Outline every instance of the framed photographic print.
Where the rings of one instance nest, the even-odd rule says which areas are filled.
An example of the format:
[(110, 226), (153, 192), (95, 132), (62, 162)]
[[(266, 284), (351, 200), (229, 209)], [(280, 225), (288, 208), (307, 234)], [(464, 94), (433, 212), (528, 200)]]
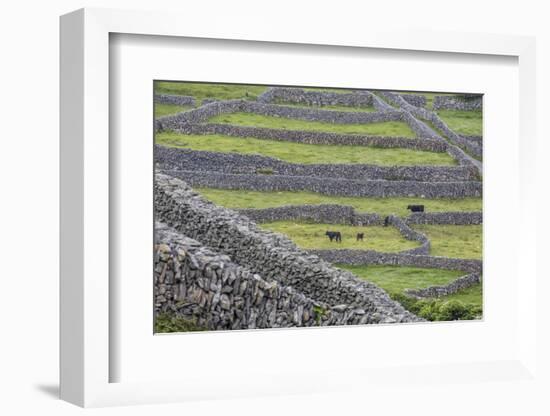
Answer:
[(173, 14), (86, 9), (61, 17), (61, 249), (61, 397), (82, 407), (286, 394), (369, 390), (380, 407), (391, 390), (408, 403), (420, 403), (412, 390), (439, 384), (438, 404), (477, 388), (490, 400), (500, 396), (503, 387), (526, 395), (543, 386), (536, 373), (536, 319), (533, 218), (530, 180), (534, 171), (534, 42), (532, 38), (452, 33), (429, 34), (395, 28), (349, 28), (329, 37), (320, 29), (281, 31), (269, 24), (244, 36), (235, 34), (228, 22), (210, 29)]

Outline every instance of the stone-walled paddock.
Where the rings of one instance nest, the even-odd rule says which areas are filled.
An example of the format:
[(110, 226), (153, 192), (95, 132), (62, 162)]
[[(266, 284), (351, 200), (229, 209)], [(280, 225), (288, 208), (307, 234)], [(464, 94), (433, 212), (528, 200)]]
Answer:
[(225, 189), (239, 189), (265, 192), (284, 191), (305, 191), (316, 192), (327, 195), (338, 196), (373, 197), (407, 197), (434, 198), (450, 198), (479, 197), (482, 193), (482, 183), (475, 181), (451, 182), (430, 182), (373, 180), (365, 181), (357, 180), (335, 179), (324, 177), (312, 177), (275, 175), (235, 174), (201, 171), (168, 170), (162, 172), (184, 180), (192, 186)]
[[(241, 100), (228, 100), (209, 103), (197, 108), (173, 115), (164, 116), (156, 119), (156, 127), (157, 131), (168, 130), (176, 130), (184, 128), (188, 124), (206, 123), (212, 117), (222, 114), (241, 112), (309, 121), (323, 122), (337, 124), (364, 124), (394, 121), (406, 122), (417, 137), (422, 138), (443, 139), (424, 123), (413, 116), (408, 110), (390, 109), (374, 112), (359, 112), (341, 111), (270, 104), (265, 104), (260, 102)], [(395, 94), (401, 101), (414, 108), (420, 109), (409, 104), (399, 95)]]
[(415, 255), (399, 253), (383, 253), (371, 250), (361, 250), (339, 249), (324, 250), (308, 250), (308, 252), (317, 256), (333, 264), (364, 265), (413, 266), (414, 267), (464, 271), (468, 273), (482, 273), (482, 261), (473, 259), (464, 259), (425, 255)]
[(258, 101), (264, 103), (292, 103), (316, 106), (338, 105), (340, 106), (361, 107), (372, 106), (372, 99), (370, 95), (361, 92), (341, 93), (337, 93), (325, 91), (311, 91), (295, 88), (271, 87), (258, 97)]
[(193, 321), (202, 328), (213, 330), (224, 330), (338, 325), (352, 324), (360, 316), (358, 323), (367, 323), (367, 313), (362, 314), (355, 307), (341, 306), (334, 309), (327, 305), (308, 298), (290, 287), (280, 285), (276, 280), (266, 281), (260, 276), (232, 262), (229, 256), (217, 253), (203, 246), (195, 240), (186, 237), (161, 223), (156, 223), (156, 234), (154, 281), (155, 313), (170, 312)]
[(351, 310), (353, 314), (347, 319), (347, 323), (372, 323), (413, 322), (421, 320), (406, 310), (398, 303), (392, 300), (387, 293), (373, 284), (361, 280), (349, 272), (340, 270), (319, 258), (299, 249), (286, 236), (261, 230), (255, 223), (233, 211), (217, 206), (204, 200), (182, 181), (162, 174), (157, 174), (155, 179), (155, 203), (157, 219), (174, 228), (179, 232), (222, 254), (228, 255), (233, 262), (260, 276), (267, 282), (276, 281), (282, 286), (290, 286), (308, 298), (331, 306), (331, 310), (338, 312), (347, 310)]
[(478, 96), (469, 97), (463, 96), (435, 96), (433, 102), (433, 106), (434, 110), (447, 109), (452, 110), (473, 111), (477, 111), (482, 110), (482, 95)]
[(422, 224), (445, 225), (478, 225), (483, 223), (483, 216), (482, 212), (425, 212), (423, 213), (413, 213), (405, 219), (407, 224)]
[(165, 147), (157, 145), (155, 149), (155, 160), (161, 169), (168, 170), (189, 170), (223, 172), (234, 174), (272, 174), (290, 176), (308, 176), (338, 178), (350, 178), (366, 180), (397, 180), (431, 182), (456, 182), (473, 180), (477, 179), (472, 169), (462, 166), (384, 166), (361, 164), (306, 164), (290, 163), (269, 157), (259, 155), (232, 153), (222, 153)]
[(410, 296), (417, 298), (436, 298), (451, 295), (465, 289), (475, 285), (481, 283), (481, 275), (478, 273), (472, 273), (465, 276), (460, 277), (446, 285), (438, 286), (432, 286), (421, 289), (406, 289), (405, 293)]
[(196, 104), (195, 98), (190, 96), (174, 95), (159, 94), (155, 94), (154, 99), (155, 103), (164, 104), (178, 105), (183, 106), (195, 106)]
[[(381, 92), (381, 93), (387, 100), (397, 105), (410, 114), (424, 120), (430, 121), (436, 128), (443, 132), (451, 142), (462, 147), (471, 153), (478, 157), (482, 157), (482, 149), (475, 143), (462, 137), (449, 128), (437, 114), (424, 108), (417, 107), (409, 103), (400, 95), (389, 91)], [(436, 136), (430, 136), (433, 137), (441, 137), (436, 132)]]
[(211, 123), (205, 123), (201, 124), (182, 124), (176, 131), (183, 134), (205, 135), (216, 134), (237, 137), (251, 137), (259, 139), (294, 142), (296, 143), (330, 145), (345, 145), (368, 146), (384, 148), (402, 148), (435, 152), (442, 153), (447, 151), (449, 147), (446, 142), (438, 140), (422, 139), (403, 137), (369, 136), (331, 133), (325, 132), (263, 128), (258, 127)]

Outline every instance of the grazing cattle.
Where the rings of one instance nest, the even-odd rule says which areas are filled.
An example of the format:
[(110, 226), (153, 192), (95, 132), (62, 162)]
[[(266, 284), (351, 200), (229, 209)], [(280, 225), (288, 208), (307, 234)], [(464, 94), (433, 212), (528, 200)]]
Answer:
[(390, 221), (390, 217), (388, 216), (386, 216), (384, 220), (384, 227), (387, 227), (389, 225)]
[(357, 233), (356, 240), (357, 241), (363, 241), (364, 237), (364, 233)]
[(409, 205), (408, 204), (407, 209), (411, 210), (411, 212), (424, 212), (424, 205)]
[(341, 242), (341, 233), (338, 231), (326, 231), (325, 235), (327, 235), (331, 243), (334, 239), (337, 242)]

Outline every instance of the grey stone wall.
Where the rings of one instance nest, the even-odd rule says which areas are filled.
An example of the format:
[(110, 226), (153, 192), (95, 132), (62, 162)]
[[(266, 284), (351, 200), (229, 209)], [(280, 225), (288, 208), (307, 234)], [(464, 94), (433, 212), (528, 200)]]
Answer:
[(337, 269), (322, 260), (299, 249), (287, 238), (282, 235), (261, 230), (248, 218), (230, 210), (216, 206), (204, 200), (182, 181), (165, 175), (157, 174), (155, 178), (155, 206), (157, 219), (163, 222), (189, 237), (195, 239), (206, 246), (230, 257), (233, 262), (259, 275), (268, 282), (273, 280), (284, 286), (290, 286), (310, 299), (330, 305), (333, 311), (352, 310), (353, 314), (347, 319), (347, 323), (371, 323), (412, 322), (420, 320), (390, 298), (387, 293), (373, 284), (359, 279), (351, 273)]
[(233, 153), (222, 153), (165, 147), (156, 145), (155, 150), (155, 160), (161, 169), (170, 170), (186, 170), (211, 171), (238, 174), (254, 174), (259, 173), (292, 176), (307, 176), (372, 180), (398, 180), (432, 182), (455, 182), (473, 180), (477, 179), (471, 169), (463, 166), (383, 166), (360, 164), (306, 164), (290, 163), (264, 156)]
[(357, 180), (335, 179), (323, 177), (290, 176), (280, 175), (234, 174), (216, 172), (177, 170), (169, 170), (162, 172), (184, 180), (192, 186), (226, 189), (241, 189), (265, 192), (282, 191), (308, 191), (337, 196), (376, 197), (394, 197), (449, 198), (477, 197), (482, 195), (482, 182), (471, 181), (457, 182), (419, 182), (413, 181)]
[(229, 256), (217, 253), (203, 246), (195, 240), (186, 237), (161, 223), (156, 223), (156, 231), (154, 279), (155, 314), (168, 311), (180, 316), (194, 321), (201, 327), (212, 330), (225, 330), (336, 325), (345, 325), (349, 323), (367, 323), (366, 313), (360, 314), (357, 308), (345, 305), (333, 308), (329, 305), (312, 300), (288, 286), (282, 286), (275, 280), (266, 281), (260, 276), (232, 262)]
[(390, 224), (397, 228), (398, 230), (405, 239), (412, 241), (417, 241), (421, 243), (421, 245), (412, 249), (402, 251), (398, 252), (401, 254), (418, 255), (427, 255), (430, 253), (430, 249), (431, 245), (429, 240), (426, 235), (409, 227), (405, 221), (398, 217), (390, 214), (389, 219)]
[(467, 97), (463, 96), (435, 96), (433, 102), (433, 106), (434, 110), (445, 109), (455, 110), (470, 111), (478, 111), (482, 110), (482, 95)]
[(417, 298), (436, 298), (450, 295), (475, 285), (481, 283), (481, 277), (479, 273), (473, 273), (460, 277), (446, 285), (438, 286), (432, 286), (421, 289), (406, 289), (405, 293), (410, 296)]
[(248, 126), (241, 126), (226, 124), (205, 123), (201, 124), (182, 124), (176, 131), (185, 134), (205, 135), (210, 134), (217, 134), (238, 137), (253, 137), (259, 139), (286, 141), (309, 144), (344, 145), (353, 145), (368, 146), (384, 148), (403, 148), (436, 152), (446, 152), (449, 146), (446, 142), (439, 140), (422, 139), (402, 137), (369, 136), (331, 133), (314, 131), (296, 130), (273, 129)]
[(400, 94), (402, 98), (410, 104), (413, 105), (417, 107), (425, 107), (427, 102), (426, 98), (424, 95), (416, 94)]
[[(438, 129), (453, 143), (462, 147), (471, 153), (478, 157), (482, 157), (482, 149), (476, 144), (469, 140), (468, 140), (457, 134), (446, 125), (437, 114), (424, 108), (414, 106), (405, 101), (401, 95), (392, 92), (386, 91), (379, 93), (382, 95), (389, 101), (397, 105), (410, 114), (419, 118), (430, 122)], [(429, 136), (432, 137), (441, 137), (436, 132), (436, 136)]]
[[(257, 223), (291, 220), (306, 220), (318, 223), (355, 225), (355, 211), (353, 207), (334, 204), (320, 204), (318, 205), (291, 205), (258, 209), (238, 209), (237, 211)], [(376, 214), (371, 214), (367, 217), (361, 218), (368, 221), (372, 224), (378, 224), (381, 222), (380, 217)]]
[(317, 106), (335, 105), (355, 107), (363, 107), (372, 105), (372, 99), (370, 95), (359, 92), (345, 93), (335, 93), (326, 91), (310, 91), (297, 88), (293, 88), (271, 87), (258, 97), (258, 101), (264, 103), (293, 103)]
[(482, 260), (452, 258), (424, 255), (415, 255), (399, 253), (385, 253), (369, 250), (360, 250), (336, 249), (334, 250), (309, 250), (310, 253), (320, 257), (329, 262), (334, 264), (363, 265), (367, 265), (371, 264), (376, 265), (407, 266), (463, 271), (473, 273), (482, 273)]
[(195, 98), (190, 96), (173, 95), (159, 94), (155, 94), (154, 99), (155, 103), (164, 104), (168, 104), (184, 106), (195, 106)]
[(413, 213), (408, 217), (405, 220), (407, 224), (424, 224), (447, 225), (445, 224), (454, 225), (475, 225), (482, 224), (483, 220), (483, 212), (425, 212), (423, 213)]

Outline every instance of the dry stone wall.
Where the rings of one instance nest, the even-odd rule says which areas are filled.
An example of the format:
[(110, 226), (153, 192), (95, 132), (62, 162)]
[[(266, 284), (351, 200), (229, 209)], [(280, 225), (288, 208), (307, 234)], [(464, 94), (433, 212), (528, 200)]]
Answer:
[[(417, 107), (405, 101), (401, 95), (388, 91), (380, 93), (389, 101), (397, 105), (407, 112), (421, 119), (429, 121), (438, 129), (444, 133), (450, 141), (462, 147), (471, 153), (478, 157), (482, 157), (482, 150), (479, 146), (457, 134), (445, 124), (437, 114), (424, 108)], [(436, 136), (429, 136), (432, 137), (441, 137), (436, 132)]]
[(290, 287), (281, 285), (275, 280), (267, 281), (257, 274), (232, 262), (229, 256), (217, 253), (203, 246), (198, 242), (181, 234), (161, 223), (156, 223), (156, 234), (154, 280), (155, 314), (168, 311), (195, 322), (200, 327), (212, 330), (224, 330), (338, 325), (352, 323), (357, 316), (365, 317), (367, 314), (357, 315), (355, 307), (341, 306), (334, 309), (329, 305), (314, 301)]
[(222, 153), (165, 147), (156, 145), (155, 150), (155, 160), (161, 169), (170, 170), (189, 170), (222, 172), (236, 174), (272, 174), (290, 176), (307, 176), (372, 180), (397, 180), (431, 182), (457, 182), (477, 179), (470, 168), (462, 166), (383, 166), (360, 164), (306, 164), (290, 163), (264, 156), (233, 153)]
[(469, 97), (461, 96), (446, 96), (435, 96), (433, 102), (433, 106), (434, 110), (445, 109), (453, 110), (470, 111), (478, 111), (482, 110), (482, 95)]
[(446, 152), (449, 147), (445, 141), (402, 137), (369, 136), (331, 133), (312, 131), (276, 129), (213, 123), (204, 123), (202, 124), (180, 124), (176, 130), (178, 133), (200, 135), (217, 134), (238, 137), (251, 137), (260, 139), (295, 142), (296, 143), (314, 144), (335, 145), (347, 145), (368, 146), (384, 148), (405, 148), (415, 150), (421, 150), (441, 153)]
[(483, 216), (482, 212), (426, 212), (422, 213), (413, 213), (408, 217), (405, 220), (407, 224), (423, 224), (446, 225), (475, 225), (482, 224), (483, 220)]
[(347, 323), (369, 323), (414, 322), (420, 320), (390, 298), (387, 293), (373, 284), (359, 279), (351, 273), (337, 269), (322, 260), (299, 249), (288, 239), (282, 235), (261, 230), (248, 218), (230, 210), (216, 206), (204, 200), (180, 180), (165, 175), (157, 174), (155, 179), (155, 207), (158, 220), (206, 246), (230, 257), (232, 261), (260, 276), (267, 281), (276, 281), (283, 286), (290, 286), (310, 299), (330, 305), (333, 311), (351, 311)]
[(415, 181), (357, 180), (336, 179), (324, 177), (244, 174), (234, 174), (205, 171), (173, 170), (165, 170), (164, 173), (183, 179), (192, 186), (225, 189), (241, 189), (265, 192), (286, 191), (308, 191), (337, 196), (372, 197), (409, 197), (432, 198), (450, 198), (479, 197), (482, 193), (482, 183), (475, 181), (451, 182), (419, 182)]
[(409, 227), (405, 221), (398, 217), (391, 214), (388, 218), (390, 224), (397, 228), (400, 233), (405, 239), (413, 241), (417, 241), (421, 243), (421, 245), (412, 249), (402, 251), (398, 252), (401, 254), (418, 255), (427, 255), (430, 253), (430, 249), (431, 245), (429, 240), (426, 235)]
[(155, 103), (176, 105), (183, 106), (192, 106), (194, 107), (196, 103), (195, 98), (191, 96), (173, 95), (159, 94), (155, 94), (154, 99)]
[(402, 98), (410, 104), (417, 107), (425, 107), (427, 102), (426, 98), (424, 95), (416, 94), (400, 94)]
[(310, 91), (297, 88), (291, 88), (271, 87), (258, 97), (258, 101), (264, 103), (294, 103), (315, 106), (337, 105), (355, 107), (363, 107), (372, 105), (372, 99), (370, 95), (361, 92), (345, 93), (337, 93), (325, 91)]
[(360, 250), (336, 249), (334, 250), (309, 250), (310, 253), (320, 257), (329, 262), (335, 264), (362, 265), (367, 265), (371, 264), (376, 265), (405, 266), (410, 266), (422, 268), (430, 268), (450, 270), (456, 270), (474, 273), (482, 273), (482, 260), (451, 258), (426, 255), (415, 255), (399, 253), (385, 253), (369, 250)]
[(405, 293), (410, 296), (417, 298), (435, 298), (448, 296), (470, 287), (475, 285), (481, 283), (481, 275), (478, 273), (472, 273), (465, 276), (460, 277), (446, 285), (438, 286), (432, 286), (421, 289), (406, 289)]

